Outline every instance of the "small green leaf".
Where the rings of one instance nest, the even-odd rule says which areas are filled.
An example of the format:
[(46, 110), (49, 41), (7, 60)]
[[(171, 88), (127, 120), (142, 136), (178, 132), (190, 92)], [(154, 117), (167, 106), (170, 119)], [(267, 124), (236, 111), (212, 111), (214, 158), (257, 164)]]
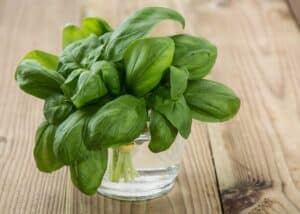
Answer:
[(190, 110), (186, 102), (184, 97), (182, 96), (176, 100), (172, 100), (170, 94), (170, 90), (166, 88), (160, 87), (153, 93), (149, 99), (149, 103), (148, 104), (152, 106), (153, 109), (159, 112), (164, 115), (177, 130), (178, 130), (182, 137), (187, 138), (188, 138), (189, 134), (190, 134), (192, 122), (192, 118)]
[(201, 79), (201, 80), (190, 81), (184, 96), (185, 96), (188, 104), (192, 111), (192, 114), (195, 119), (207, 122), (220, 122), (228, 120), (234, 116), (238, 112), (240, 105), (240, 100), (231, 89), (224, 85), (210, 80)]
[(81, 26), (84, 37), (86, 37), (90, 35), (90, 34), (94, 34), (98, 36), (100, 36), (107, 32), (113, 31), (112, 30), (112, 29), (106, 21), (100, 18), (96, 17), (85, 17), (82, 21)]
[(120, 80), (120, 75), (117, 69), (115, 64), (107, 61), (99, 61), (92, 65), (91, 70), (101, 74), (103, 80), (109, 92), (115, 95), (121, 94), (120, 93), (121, 89)]
[(147, 38), (138, 40), (132, 43), (127, 49), (124, 54), (124, 63), (126, 67), (126, 85), (135, 95), (139, 96), (143, 96), (151, 90), (158, 85), (165, 71), (171, 64), (174, 52), (174, 44), (172, 40), (166, 37), (159, 37), (155, 38)]
[(46, 98), (44, 108), (44, 115), (48, 122), (52, 124), (58, 124), (64, 120), (66, 118), (67, 118), (72, 111), (73, 109), (73, 105), (68, 101), (66, 97), (60, 94), (55, 94)]
[(65, 26), (63, 30), (63, 48), (64, 48), (70, 44), (76, 41), (80, 40), (84, 38), (84, 36), (80, 28), (74, 25), (71, 25), (69, 24)]
[(156, 111), (152, 110), (151, 112), (150, 119), (150, 126), (151, 140), (148, 146), (151, 151), (157, 153), (157, 152), (161, 152), (166, 150), (171, 146), (175, 139), (177, 134), (177, 130), (163, 115)]
[(65, 96), (70, 99), (73, 95), (75, 90), (76, 90), (77, 83), (81, 73), (86, 71), (83, 69), (77, 69), (70, 73), (70, 74), (62, 85), (60, 86)]
[(64, 48), (70, 44), (87, 37), (93, 34), (97, 36), (101, 36), (103, 34), (112, 30), (111, 28), (105, 20), (95, 17), (87, 17), (83, 19), (81, 24), (81, 28), (78, 27), (74, 25), (70, 25), (70, 24), (66, 25), (63, 30), (63, 48)]
[(98, 61), (102, 53), (104, 47), (104, 43), (107, 38), (107, 35), (102, 35), (106, 37), (104, 38), (95, 36), (94, 33), (88, 37), (84, 39), (75, 42), (67, 46), (63, 51), (59, 58), (58, 71), (61, 74), (66, 78), (69, 74), (78, 69), (83, 69), (87, 70), (97, 61)]
[(99, 37), (99, 40), (101, 44), (106, 45), (108, 42), (112, 33), (113, 32), (107, 32), (105, 33)]
[(61, 88), (64, 93), (66, 97), (70, 98), (76, 107), (79, 108), (103, 96), (107, 93), (107, 90), (104, 83), (101, 78), (100, 73), (99, 75), (97, 71), (92, 71), (81, 69), (76, 69), (70, 74), (66, 80), (61, 86)]
[(74, 94), (71, 98), (72, 101), (77, 108), (79, 108), (103, 96), (107, 93), (107, 90), (104, 83), (99, 75), (95, 72), (89, 71), (85, 71), (87, 72), (82, 72), (79, 77), (77, 84), (76, 89), (74, 92)]
[(54, 134), (55, 136), (56, 127), (52, 125), (50, 125), (47, 121), (43, 121), (37, 130), (35, 138), (34, 156), (37, 167), (40, 171), (47, 172), (52, 172), (62, 167), (63, 165), (55, 156), (53, 150)]
[(58, 57), (55, 55), (38, 50), (34, 50), (26, 54), (26, 56), (22, 59), (30, 59), (35, 60), (41, 64), (43, 66), (48, 69), (53, 70), (55, 71), (57, 67), (58, 63)]
[(132, 142), (143, 130), (146, 124), (147, 114), (144, 99), (138, 99), (130, 95), (123, 95), (111, 101), (106, 104), (93, 115), (88, 125), (88, 137), (86, 141), (88, 148), (106, 148), (110, 147), (114, 145), (122, 144), (126, 144)]
[(92, 195), (92, 194), (96, 193), (97, 190), (101, 183), (107, 167), (108, 154), (107, 149), (92, 151), (85, 149), (85, 157), (79, 160), (74, 161), (71, 165), (70, 167), (71, 177), (73, 184), (82, 192), (88, 195)]
[(207, 75), (210, 71), (214, 64), (216, 60), (217, 54), (217, 48), (207, 40), (203, 38), (200, 38), (188, 35), (176, 35), (171, 37), (175, 43), (175, 51), (173, 60), (172, 64), (178, 67), (182, 67), (186, 68), (189, 72), (189, 80), (199, 79)]
[(138, 39), (146, 35), (155, 25), (164, 20), (169, 19), (179, 22), (184, 27), (185, 23), (184, 18), (177, 12), (173, 10), (167, 8), (157, 7), (147, 7), (137, 11), (128, 17), (119, 27), (114, 30), (106, 47), (104, 53), (105, 59), (112, 61), (118, 61), (122, 59), (125, 50), (129, 44)]
[(185, 90), (186, 90), (188, 79), (189, 74), (187, 70), (183, 68), (176, 68), (178, 67), (171, 66), (170, 69), (170, 78), (171, 94), (171, 98), (175, 100), (182, 96)]
[(60, 86), (64, 81), (64, 78), (58, 73), (52, 70), (47, 69), (38, 62), (34, 60), (28, 59), (24, 59), (18, 66), (16, 70), (15, 77), (18, 84), (21, 89), (27, 93), (40, 98), (44, 99), (51, 95), (61, 93)]

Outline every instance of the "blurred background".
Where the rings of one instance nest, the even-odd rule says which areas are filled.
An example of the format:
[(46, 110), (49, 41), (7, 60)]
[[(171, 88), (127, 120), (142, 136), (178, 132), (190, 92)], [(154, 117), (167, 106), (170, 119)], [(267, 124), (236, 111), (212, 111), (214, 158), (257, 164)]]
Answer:
[[(300, 21), (300, 0), (121, 0), (48, 0), (0, 0), (0, 173), (0, 213), (31, 213), (92, 213), (137, 213), (172, 213), (176, 214), (193, 213), (231, 213), (300, 213), (300, 50), (300, 36), (297, 19)], [(145, 6), (159, 6), (172, 8), (180, 12), (186, 19), (186, 27), (183, 31), (179, 25), (169, 22), (164, 22), (155, 28), (152, 35), (168, 35), (183, 32), (207, 38), (217, 46), (219, 54), (216, 65), (209, 78), (222, 82), (234, 89), (241, 98), (242, 104), (240, 111), (236, 118), (224, 124), (206, 124), (195, 121), (183, 161), (182, 169), (175, 187), (168, 195), (158, 199), (142, 202), (121, 202), (98, 196), (88, 197), (81, 194), (72, 186), (67, 170), (61, 170), (50, 175), (39, 173), (35, 166), (32, 153), (35, 130), (42, 119), (42, 101), (26, 95), (19, 90), (14, 80), (15, 68), (22, 57), (32, 49), (38, 49), (57, 54), (61, 53), (62, 41), (62, 29), (65, 23), (79, 24), (83, 16), (98, 16), (105, 19), (114, 27), (134, 11)]]

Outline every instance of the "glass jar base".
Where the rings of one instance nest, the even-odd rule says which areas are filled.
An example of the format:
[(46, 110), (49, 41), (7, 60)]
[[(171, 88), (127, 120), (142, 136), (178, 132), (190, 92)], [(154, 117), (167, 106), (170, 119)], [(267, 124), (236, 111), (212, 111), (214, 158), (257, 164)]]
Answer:
[(140, 201), (152, 199), (162, 196), (166, 194), (173, 188), (174, 184), (174, 182), (173, 182), (163, 187), (158, 189), (154, 189), (150, 191), (140, 192), (125, 192), (108, 190), (106, 188), (102, 188), (102, 187), (97, 190), (98, 193), (106, 197), (113, 199), (121, 200), (126, 201)]
[(159, 197), (167, 193), (171, 190), (174, 185), (179, 169), (179, 165), (174, 165), (174, 166), (162, 169), (148, 170), (137, 170), (139, 176), (130, 182), (111, 182), (107, 179), (103, 179), (102, 184), (98, 189), (98, 193), (104, 196), (114, 199), (129, 201), (138, 201), (151, 199)]

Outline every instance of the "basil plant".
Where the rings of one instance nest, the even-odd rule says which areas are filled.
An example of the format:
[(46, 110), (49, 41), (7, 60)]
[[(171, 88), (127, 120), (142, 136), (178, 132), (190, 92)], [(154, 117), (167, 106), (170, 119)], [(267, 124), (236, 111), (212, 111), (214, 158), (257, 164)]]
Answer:
[(81, 26), (69, 25), (65, 26), (62, 33), (62, 50), (59, 56), (39, 50), (34, 50), (25, 55), (17, 67), (15, 77), (19, 86), (23, 91), (44, 101), (44, 118), (36, 132), (34, 154), (35, 161), (38, 169), (44, 172), (52, 172), (64, 166), (69, 168), (72, 182), (82, 192), (89, 195), (94, 194), (101, 183), (102, 179), (107, 168), (108, 158), (108, 149), (112, 147), (114, 155), (110, 178), (114, 183), (122, 180), (126, 182), (138, 176), (132, 165), (129, 151), (134, 140), (142, 133), (149, 129), (151, 137), (149, 148), (152, 152), (157, 153), (167, 150), (172, 144), (178, 134), (185, 138), (189, 136), (193, 119), (205, 122), (222, 122), (230, 119), (238, 112), (240, 105), (240, 100), (232, 90), (223, 84), (211, 80), (203, 79), (211, 70), (216, 60), (217, 54), (217, 48), (209, 41), (200, 37), (184, 34), (159, 37), (146, 37), (150, 30), (161, 21), (171, 20), (184, 27), (185, 23), (184, 18), (177, 12), (168, 8), (154, 7), (146, 7), (135, 12), (114, 29), (105, 20), (95, 17), (87, 17), (82, 20)]

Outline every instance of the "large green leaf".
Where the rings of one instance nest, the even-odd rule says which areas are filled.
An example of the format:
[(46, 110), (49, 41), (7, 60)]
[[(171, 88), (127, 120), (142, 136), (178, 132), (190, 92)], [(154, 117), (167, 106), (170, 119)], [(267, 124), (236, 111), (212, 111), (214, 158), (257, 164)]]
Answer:
[(57, 94), (50, 96), (45, 100), (44, 109), (44, 115), (48, 122), (52, 124), (58, 124), (64, 120), (65, 118), (69, 116), (73, 109), (73, 105), (68, 101), (66, 97), (60, 94)]
[(35, 138), (34, 156), (37, 167), (40, 171), (47, 172), (51, 172), (56, 170), (62, 167), (63, 165), (55, 156), (53, 150), (54, 134), (55, 136), (56, 127), (52, 125), (51, 125), (46, 121), (45, 121), (38, 127)]
[(107, 61), (99, 61), (92, 65), (91, 70), (96, 72), (99, 74), (101, 74), (103, 80), (110, 93), (116, 95), (120, 94), (121, 89), (120, 76), (120, 75), (115, 64)]
[(97, 110), (102, 107), (105, 103), (109, 101), (108, 97), (103, 99), (91, 106), (85, 107), (81, 109), (74, 112), (58, 126), (55, 136), (54, 145), (54, 152), (58, 159), (62, 161), (64, 164), (68, 165), (72, 164), (75, 160), (81, 160), (85, 156), (85, 152), (83, 152), (85, 149), (85, 142), (88, 136), (87, 131), (87, 127), (90, 120)]
[(48, 69), (52, 70), (56, 70), (58, 63), (58, 58), (57, 56), (43, 51), (38, 50), (34, 50), (28, 53), (27, 53), (23, 59), (30, 59), (34, 60), (38, 62), (43, 66)]
[(209, 80), (202, 79), (202, 80), (189, 81), (187, 89), (185, 93), (185, 97), (190, 108), (191, 108), (193, 117), (196, 119), (207, 122), (220, 122), (225, 121), (231, 118), (238, 112), (240, 105), (240, 100), (231, 89), (224, 85), (213, 81)]
[(170, 94), (170, 90), (167, 88), (160, 87), (153, 93), (148, 101), (148, 105), (152, 106), (153, 109), (159, 112), (165, 116), (170, 122), (179, 132), (185, 139), (189, 136), (191, 129), (192, 122), (192, 118), (190, 110), (183, 96), (180, 97), (176, 100), (172, 100)]
[(55, 136), (54, 145), (54, 152), (59, 160), (61, 160), (64, 164), (69, 165), (76, 160), (80, 159), (82, 154), (80, 151), (82, 146), (84, 145), (84, 141), (86, 137), (85, 135), (85, 131), (87, 124), (89, 118), (87, 112), (82, 110), (78, 110), (73, 113), (65, 120), (58, 126)]
[(203, 38), (196, 37), (188, 35), (176, 35), (171, 37), (175, 43), (175, 51), (173, 61), (173, 65), (186, 68), (189, 72), (189, 79), (193, 80), (195, 79), (199, 79), (203, 77), (209, 73), (214, 64), (216, 60), (217, 54), (217, 48), (207, 40)]
[(86, 141), (88, 148), (106, 148), (110, 147), (114, 145), (131, 143), (129, 142), (133, 141), (142, 132), (146, 124), (147, 114), (144, 99), (138, 99), (130, 95), (123, 95), (106, 104), (93, 115), (88, 125), (88, 140)]
[(156, 38), (147, 38), (138, 40), (132, 43), (127, 49), (124, 54), (124, 61), (126, 68), (126, 85), (135, 95), (140, 96), (144, 95), (158, 85), (165, 71), (171, 64), (174, 52), (174, 42), (170, 38), (164, 37), (158, 37)]
[(171, 146), (175, 139), (178, 131), (177, 130), (162, 114), (156, 111), (152, 110), (151, 112), (150, 119), (150, 126), (151, 140), (148, 146), (151, 151), (157, 153), (157, 152), (161, 152), (166, 150)]
[(73, 184), (82, 192), (89, 195), (96, 193), (97, 189), (100, 185), (103, 177), (105, 173), (107, 166), (108, 154), (107, 149), (92, 151), (85, 149), (84, 154), (85, 152), (85, 157), (79, 160), (74, 161), (71, 165), (70, 167), (71, 177)]
[(171, 90), (170, 92), (171, 98), (176, 100), (177, 99), (182, 96), (185, 90), (186, 90), (188, 79), (189, 74), (187, 70), (183, 68), (178, 68), (174, 66), (171, 66), (170, 69), (170, 82)]
[(183, 17), (177, 12), (173, 10), (167, 8), (157, 7), (147, 7), (137, 11), (131, 15), (118, 27), (114, 30), (105, 49), (104, 55), (107, 60), (113, 61), (117, 61), (122, 59), (124, 51), (130, 43), (146, 35), (155, 25), (161, 21), (168, 19), (174, 20), (180, 23), (184, 27), (185, 22)]
[(63, 30), (63, 48), (74, 42), (82, 39), (92, 34), (99, 36), (103, 34), (112, 30), (111, 28), (105, 20), (95, 17), (87, 17), (83, 19), (81, 24), (81, 28), (78, 27), (74, 25), (69, 25), (71, 24), (66, 25)]
[(61, 93), (60, 85), (64, 82), (64, 78), (58, 73), (52, 70), (48, 69), (44, 67), (37, 61), (29, 59), (24, 59), (18, 66), (16, 70), (15, 77), (18, 84), (21, 89), (27, 93), (40, 98), (46, 98), (51, 95)]
[(66, 77), (72, 72), (78, 69), (84, 69), (89, 70), (89, 69), (93, 63), (94, 64), (97, 60), (98, 61), (102, 53), (104, 47), (104, 43), (108, 36), (104, 35), (102, 36), (106, 38), (97, 37), (97, 36), (93, 34), (88, 37), (84, 39), (75, 42), (67, 46), (63, 51), (59, 58), (58, 71), (61, 74)]

